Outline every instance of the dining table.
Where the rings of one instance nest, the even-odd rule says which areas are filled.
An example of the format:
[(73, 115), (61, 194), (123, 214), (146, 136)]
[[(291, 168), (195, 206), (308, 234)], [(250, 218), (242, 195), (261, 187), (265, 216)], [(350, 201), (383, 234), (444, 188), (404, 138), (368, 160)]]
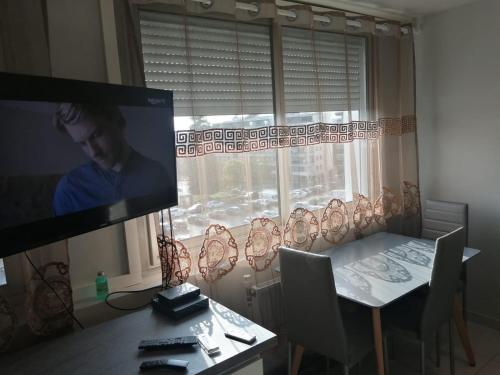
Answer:
[[(429, 283), (431, 279), (435, 250), (435, 241), (386, 232), (379, 232), (360, 239), (329, 248), (320, 254), (330, 256), (337, 295), (370, 308), (372, 316), (373, 333), (378, 375), (384, 375), (383, 337), (381, 319), (381, 309)], [(292, 374), (298, 370), (304, 348), (297, 346), (292, 367)], [(463, 262), (467, 262), (481, 252), (476, 249), (464, 247)], [(467, 331), (462, 318), (462, 322), (456, 322), (463, 343)], [(472, 355), (472, 349), (468, 354)]]

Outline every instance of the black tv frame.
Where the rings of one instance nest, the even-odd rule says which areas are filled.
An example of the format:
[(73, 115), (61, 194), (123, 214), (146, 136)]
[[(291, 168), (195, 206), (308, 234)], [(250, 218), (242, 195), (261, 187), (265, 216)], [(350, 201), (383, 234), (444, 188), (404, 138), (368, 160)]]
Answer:
[(166, 142), (170, 151), (174, 153), (172, 171), (175, 184), (167, 194), (158, 194), (124, 200), (112, 205), (102, 206), (57, 217), (48, 218), (17, 226), (0, 229), (0, 259), (20, 252), (112, 225), (170, 207), (178, 205), (176, 164), (175, 153), (175, 132), (173, 128), (173, 95), (172, 91), (66, 79), (24, 75), (0, 72), (0, 100), (36, 101), (51, 102), (94, 102), (98, 100), (102, 103), (113, 105), (155, 107), (166, 107), (171, 109), (172, 116), (171, 127), (168, 131), (171, 136)]

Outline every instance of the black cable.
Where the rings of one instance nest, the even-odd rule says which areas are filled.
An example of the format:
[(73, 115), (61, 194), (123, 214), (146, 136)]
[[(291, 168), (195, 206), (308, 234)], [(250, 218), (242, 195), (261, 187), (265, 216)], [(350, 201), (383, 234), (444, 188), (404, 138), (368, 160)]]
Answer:
[(56, 291), (44, 277), (43, 275), (34, 264), (28, 255), (27, 252), (24, 252), (25, 257), (26, 257), (33, 268), (40, 277), (43, 282), (48, 286), (60, 301), (66, 311), (78, 325), (80, 329), (84, 330), (85, 329), (81, 322), (79, 321), (73, 313), (66, 305), (62, 299)]
[(150, 305), (150, 302), (135, 307), (125, 308), (118, 307), (112, 304), (108, 301), (108, 298), (112, 295), (117, 294), (138, 293), (146, 292), (147, 291), (158, 288), (162, 289), (162, 286), (155, 286), (145, 289), (138, 290), (124, 291), (118, 291), (107, 294), (104, 301), (108, 306), (114, 309), (124, 311), (131, 311), (140, 309)]

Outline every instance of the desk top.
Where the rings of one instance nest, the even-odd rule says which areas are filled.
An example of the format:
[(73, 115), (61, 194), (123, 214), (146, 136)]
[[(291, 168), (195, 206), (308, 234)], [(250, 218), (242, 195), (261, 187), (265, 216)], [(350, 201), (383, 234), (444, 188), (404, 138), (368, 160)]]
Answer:
[[(218, 303), (210, 299), (210, 308), (194, 314), (178, 321), (174, 321), (149, 308), (43, 343), (18, 352), (0, 356), (0, 374), (140, 374), (139, 367), (142, 361), (159, 359), (174, 358), (189, 361), (188, 371), (181, 374), (222, 374), (229, 370), (258, 357), (260, 353), (276, 345), (278, 340), (276, 335)], [(181, 349), (144, 353), (137, 349), (139, 342), (144, 339), (197, 335), (205, 332), (218, 344), (221, 350), (219, 355), (209, 357), (198, 345), (188, 349)], [(251, 345), (228, 339), (224, 335), (224, 329), (239, 328), (255, 335), (257, 340)], [(151, 371), (147, 373), (175, 373)]]
[[(331, 258), (337, 292), (340, 296), (368, 306), (380, 308), (390, 303), (412, 291), (428, 283), (431, 277), (435, 251), (435, 241), (410, 237), (386, 232), (380, 232), (373, 235), (325, 250), (322, 254), (327, 255)], [(463, 262), (478, 254), (479, 250), (465, 247)]]

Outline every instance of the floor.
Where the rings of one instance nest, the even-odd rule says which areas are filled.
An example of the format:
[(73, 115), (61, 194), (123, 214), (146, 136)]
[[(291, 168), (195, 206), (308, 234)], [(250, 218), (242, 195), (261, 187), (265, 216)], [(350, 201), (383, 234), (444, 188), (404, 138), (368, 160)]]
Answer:
[[(468, 323), (470, 336), (476, 359), (476, 367), (471, 367), (466, 363), (466, 358), (457, 335), (455, 333), (455, 375), (500, 375), (500, 331), (483, 326), (473, 322)], [(397, 339), (394, 346), (393, 358), (390, 362), (390, 375), (419, 375), (419, 364), (418, 347), (413, 343)], [(442, 375), (449, 374), (449, 364), (447, 330), (444, 330), (441, 335), (441, 364), (438, 369), (435, 364), (434, 344), (426, 345), (431, 353), (427, 354), (426, 375)], [(286, 345), (283, 341), (278, 348), (264, 356), (265, 375), (286, 375)], [(324, 357), (306, 351), (300, 370), (300, 375), (326, 375), (326, 361)], [(352, 375), (376, 375), (374, 353), (363, 360), (359, 368), (355, 367), (350, 371)], [(341, 367), (332, 363), (330, 375), (342, 374)]]

